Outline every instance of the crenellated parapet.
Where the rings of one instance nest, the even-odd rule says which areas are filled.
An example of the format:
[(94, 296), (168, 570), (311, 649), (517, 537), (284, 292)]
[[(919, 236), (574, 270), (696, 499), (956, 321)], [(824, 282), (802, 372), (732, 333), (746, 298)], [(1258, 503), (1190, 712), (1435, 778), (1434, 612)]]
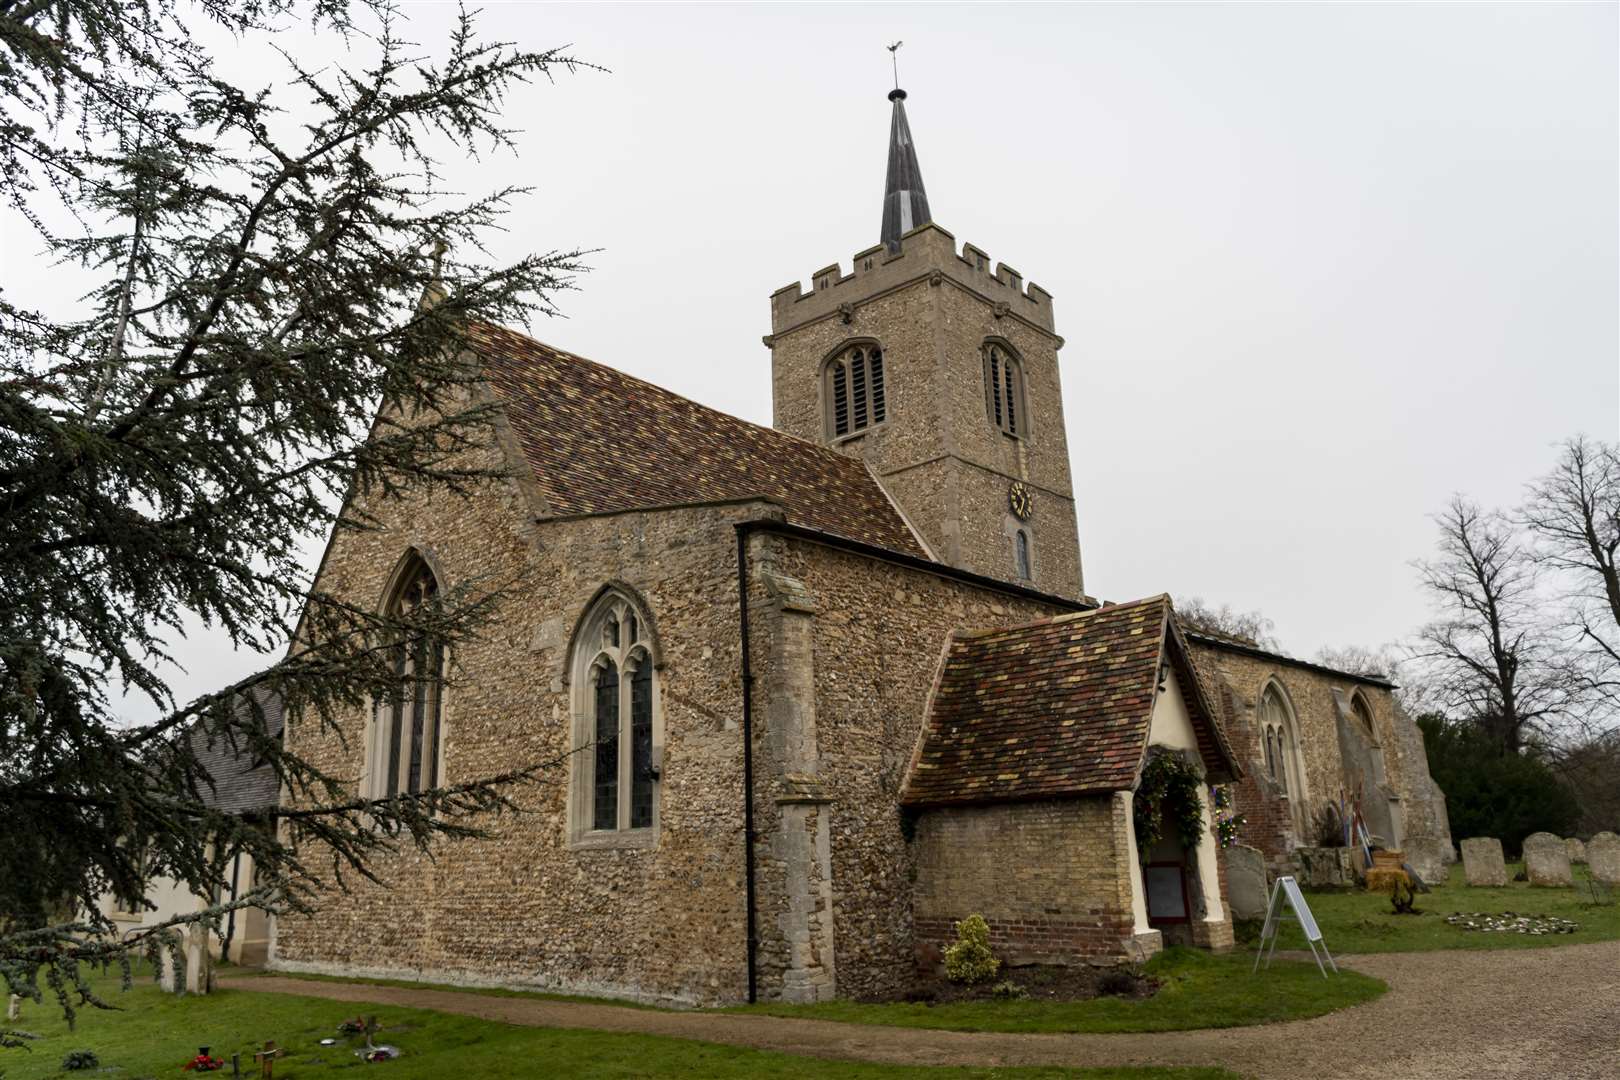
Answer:
[(880, 244), (854, 254), (848, 273), (836, 262), (811, 274), (809, 290), (797, 281), (771, 294), (772, 335), (779, 335), (816, 320), (852, 311), (853, 307), (924, 278), (938, 285), (946, 279), (998, 308), (998, 314), (1011, 314), (1051, 333), (1055, 329), (1051, 294), (1036, 284), (1025, 282), (1022, 275), (1005, 263), (996, 264), (984, 251), (966, 242), (958, 249), (953, 234), (931, 222), (902, 235), (899, 250), (892, 252)]

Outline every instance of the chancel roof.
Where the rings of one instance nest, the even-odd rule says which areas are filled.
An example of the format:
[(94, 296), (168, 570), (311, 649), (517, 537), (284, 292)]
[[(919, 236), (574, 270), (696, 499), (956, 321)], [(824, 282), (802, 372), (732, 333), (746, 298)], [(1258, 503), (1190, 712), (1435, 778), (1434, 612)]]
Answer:
[(612, 512), (648, 507), (766, 497), (782, 505), (792, 523), (913, 556), (928, 557), (917, 538), (863, 462), (825, 447), (738, 419), (601, 364), (558, 350), (511, 330), (480, 323), (469, 329), (486, 377), (502, 404), (552, 515)]
[(1147, 749), (1153, 709), (1165, 665), (1175, 670), (1197, 736), (1200, 754), (1212, 783), (1235, 778), (1240, 772), (1213, 702), (1189, 656), (1167, 596), (1160, 596), (1003, 629), (959, 632), (953, 636), (930, 710), (923, 744), (907, 779), (901, 802), (914, 806), (962, 804), (1104, 793), (1133, 788)]

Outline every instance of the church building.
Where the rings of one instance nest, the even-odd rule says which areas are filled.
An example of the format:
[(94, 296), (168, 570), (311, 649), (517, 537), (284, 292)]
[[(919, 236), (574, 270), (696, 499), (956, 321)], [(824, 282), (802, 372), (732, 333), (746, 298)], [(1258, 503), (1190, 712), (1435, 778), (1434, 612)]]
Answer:
[[(1330, 670), (1181, 626), (1167, 596), (1099, 604), (1082, 575), (1052, 296), (933, 222), (900, 90), (896, 90), (879, 242), (770, 296), (773, 427), (759, 427), (503, 327), (469, 326), (469, 355), (498, 414), (498, 436), (474, 457), (512, 473), (465, 498), (355, 496), (384, 529), (333, 533), (315, 587), (362, 604), (397, 608), (486, 575), (523, 584), (476, 641), (457, 648), (451, 685), (350, 716), (343, 737), (289, 722), (288, 745), (376, 797), (492, 775), (526, 763), (558, 759), (554, 781), (517, 792), (524, 813), (492, 822), (493, 835), (385, 859), (310, 914), (276, 921), (272, 968), (496, 984), (689, 1004), (898, 995), (937, 961), (957, 919), (983, 914), (995, 952), (1009, 963), (1108, 963), (1148, 955), (1169, 940), (1222, 950), (1234, 941), (1211, 785), (1230, 785), (1249, 842), (1279, 867), (1315, 840), (1316, 814), (1350, 794), (1384, 844), (1448, 857), (1443, 798), (1428, 778), (1420, 736), (1383, 680)], [(1198, 775), (1203, 832), (1139, 845), (1134, 799), (1159, 758)]]

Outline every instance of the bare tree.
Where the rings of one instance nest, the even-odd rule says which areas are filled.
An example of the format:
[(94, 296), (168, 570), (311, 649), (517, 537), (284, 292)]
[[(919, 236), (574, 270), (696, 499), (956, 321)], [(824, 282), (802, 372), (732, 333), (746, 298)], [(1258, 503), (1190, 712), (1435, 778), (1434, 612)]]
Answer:
[(1438, 517), (1440, 532), (1439, 557), (1416, 564), (1423, 582), (1435, 600), (1439, 617), (1421, 629), (1412, 653), (1428, 673), (1437, 699), (1454, 717), (1481, 723), (1498, 741), (1503, 753), (1516, 753), (1528, 745), (1544, 742), (1551, 726), (1564, 715), (1568, 704), (1567, 684), (1560, 673), (1548, 628), (1538, 617), (1538, 568), (1511, 519), (1496, 511), (1487, 511), (1458, 495)]
[(1620, 570), (1616, 564), (1620, 545), (1620, 447), (1577, 435), (1564, 443), (1557, 466), (1531, 485), (1520, 517), (1537, 542), (1531, 552), (1536, 560), (1568, 585), (1563, 625), (1576, 647), (1571, 673), (1582, 693), (1587, 717), (1604, 727), (1612, 727), (1620, 710)]
[(1273, 633), (1275, 623), (1258, 611), (1240, 612), (1228, 604), (1222, 604), (1218, 607), (1199, 596), (1175, 598), (1174, 607), (1179, 620), (1190, 630), (1273, 651), (1280, 650), (1280, 645)]

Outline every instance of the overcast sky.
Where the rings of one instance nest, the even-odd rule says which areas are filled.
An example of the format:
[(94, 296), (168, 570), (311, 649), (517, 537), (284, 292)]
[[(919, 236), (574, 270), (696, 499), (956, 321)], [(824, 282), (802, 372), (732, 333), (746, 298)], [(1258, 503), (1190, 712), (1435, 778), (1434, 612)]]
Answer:
[[(508, 100), (521, 154), (463, 166), (452, 176), (470, 190), (512, 180), (534, 185), (498, 250), (601, 247), (558, 319), (534, 327), (536, 336), (759, 423), (770, 423), (768, 294), (877, 242), (889, 112), (888, 42), (903, 38), (900, 72), (934, 220), (1054, 294), (1087, 591), (1113, 601), (1166, 591), (1265, 612), (1287, 650), (1307, 656), (1323, 645), (1378, 645), (1410, 633), (1428, 614), (1409, 562), (1431, 551), (1434, 513), (1455, 490), (1504, 505), (1553, 460), (1555, 441), (1581, 431), (1612, 440), (1620, 433), (1620, 236), (1616, 5), (1234, 5), (686, 7), (486, 4), (485, 30), (531, 48), (562, 44), (612, 70), (543, 81)], [(187, 651), (199, 690), (252, 667), (200, 641)], [(439, 51), (453, 7), (405, 4), (425, 52)]]

